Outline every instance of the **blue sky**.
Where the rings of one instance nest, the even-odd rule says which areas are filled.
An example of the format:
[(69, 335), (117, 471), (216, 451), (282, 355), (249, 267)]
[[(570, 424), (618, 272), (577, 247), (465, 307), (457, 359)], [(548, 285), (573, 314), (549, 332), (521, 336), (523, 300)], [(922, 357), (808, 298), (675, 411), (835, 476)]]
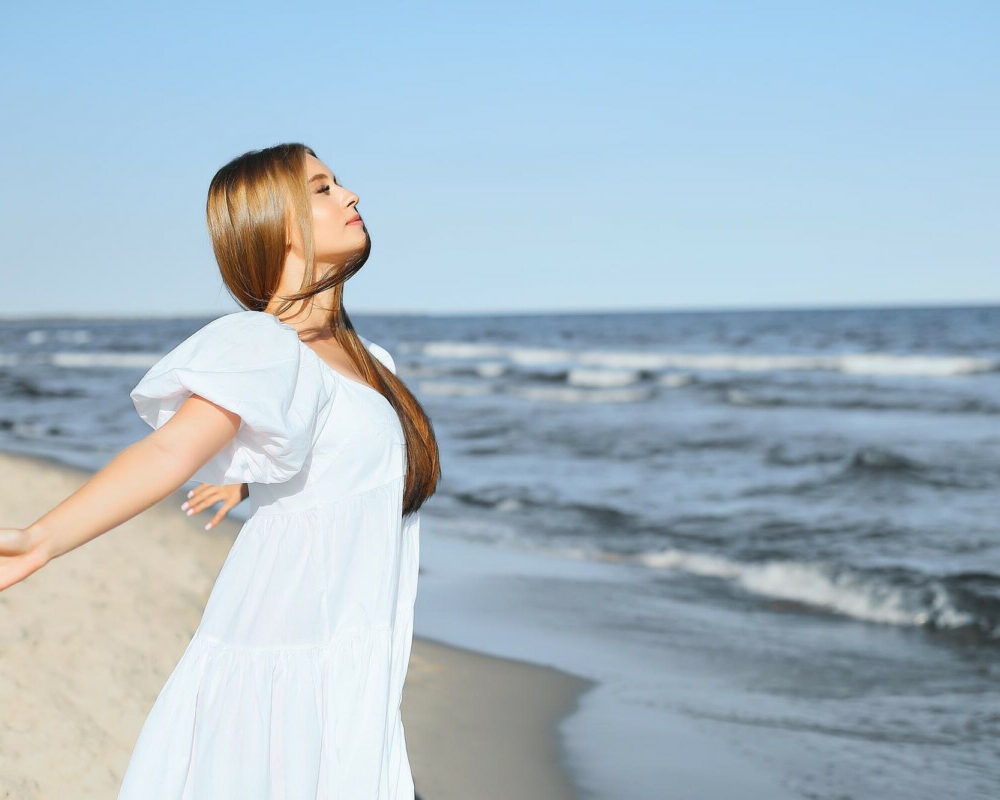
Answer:
[(994, 2), (698, 2), (686, 3), (464, 3), (134, 4), (7, 4), (0, 18), (0, 141), (4, 154), (1, 314), (206, 314), (235, 308), (220, 282), (204, 223), (205, 194), (214, 171), (239, 153), (284, 141), (306, 142), (355, 193), (374, 242), (369, 262), (344, 288), (347, 310), (427, 312), (800, 307), (1000, 302), (1000, 158), (1000, 5)]

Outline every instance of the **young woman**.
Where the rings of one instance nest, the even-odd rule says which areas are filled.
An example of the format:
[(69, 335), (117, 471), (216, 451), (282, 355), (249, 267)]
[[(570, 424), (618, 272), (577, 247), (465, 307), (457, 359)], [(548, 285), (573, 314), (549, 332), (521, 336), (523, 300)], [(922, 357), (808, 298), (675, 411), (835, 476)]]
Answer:
[(420, 405), (398, 377), (389, 352), (356, 334), (341, 301), (343, 284), (367, 259), (371, 242), (355, 208), (359, 198), (339, 184), (329, 168), (302, 144), (285, 144), (244, 154), (220, 169), (211, 183), (206, 211), (213, 247), (225, 284), (245, 309), (211, 321), (159, 359), (130, 393), (137, 412), (155, 431), (124, 450), (81, 488), (26, 529), (0, 529), (0, 589), (11, 586), (49, 562), (142, 512), (193, 478), (222, 488), (248, 484), (251, 512), (220, 570), (198, 628), (158, 696), (139, 734), (118, 795), (118, 800), (293, 800), (331, 798), (412, 800), (414, 792), (399, 706), (410, 652), (419, 556), (419, 507), (435, 490), (441, 471), (432, 425)]

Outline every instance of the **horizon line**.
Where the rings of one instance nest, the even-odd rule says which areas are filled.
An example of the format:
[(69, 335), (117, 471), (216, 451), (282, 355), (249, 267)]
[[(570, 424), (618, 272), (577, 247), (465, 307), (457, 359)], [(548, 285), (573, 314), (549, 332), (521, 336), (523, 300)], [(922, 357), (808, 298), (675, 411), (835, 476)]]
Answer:
[[(446, 310), (392, 308), (357, 308), (347, 310), (352, 314), (370, 315), (443, 317), (456, 316), (529, 316), (645, 314), (722, 313), (746, 312), (757, 313), (792, 311), (916, 310), (935, 310), (989, 308), (1000, 307), (1000, 300), (984, 301), (954, 300), (955, 301), (874, 303), (803, 305), (690, 306), (672, 307), (633, 307), (513, 308)], [(76, 313), (54, 312), (23, 316), (0, 316), (0, 322), (59, 320), (101, 321), (142, 319), (149, 320), (198, 319), (238, 312), (245, 309), (236, 309), (154, 315), (149, 313), (127, 314), (81, 315)]]

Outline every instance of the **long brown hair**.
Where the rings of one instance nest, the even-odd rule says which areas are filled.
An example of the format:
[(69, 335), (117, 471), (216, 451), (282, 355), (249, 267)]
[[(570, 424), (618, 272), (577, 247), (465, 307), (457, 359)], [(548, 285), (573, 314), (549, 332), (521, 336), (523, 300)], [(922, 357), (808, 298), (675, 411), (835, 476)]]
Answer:
[(402, 514), (416, 511), (435, 490), (441, 473), (437, 442), (428, 416), (404, 383), (363, 345), (343, 305), (343, 284), (363, 266), (370, 252), (370, 238), (364, 252), (310, 284), (315, 262), (311, 211), (306, 178), (306, 154), (316, 157), (314, 150), (300, 143), (288, 143), (243, 153), (218, 170), (210, 185), (206, 209), (208, 226), (215, 256), (225, 285), (235, 300), (247, 310), (264, 311), (277, 290), (287, 251), (286, 220), (291, 219), (298, 225), (304, 246), (306, 267), (300, 291), (281, 297), (285, 302), (276, 313), (281, 314), (294, 304), (334, 287), (334, 307), (328, 327), (366, 380), (392, 404), (400, 420), (406, 441), (407, 470)]

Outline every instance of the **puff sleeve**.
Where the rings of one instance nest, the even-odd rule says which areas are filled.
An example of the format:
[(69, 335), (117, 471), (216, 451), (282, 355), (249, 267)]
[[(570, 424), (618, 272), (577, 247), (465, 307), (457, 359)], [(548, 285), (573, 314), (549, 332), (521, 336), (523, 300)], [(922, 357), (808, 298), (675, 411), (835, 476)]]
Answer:
[(156, 362), (129, 393), (138, 415), (154, 429), (158, 429), (174, 415), (186, 398), (195, 393), (241, 416), (241, 424), (235, 438), (195, 473), (192, 480), (221, 485), (235, 483), (280, 483), (300, 472), (331, 408), (337, 385), (324, 375), (317, 359), (308, 357), (296, 331), (267, 312), (245, 311), (225, 315), (203, 326)]

